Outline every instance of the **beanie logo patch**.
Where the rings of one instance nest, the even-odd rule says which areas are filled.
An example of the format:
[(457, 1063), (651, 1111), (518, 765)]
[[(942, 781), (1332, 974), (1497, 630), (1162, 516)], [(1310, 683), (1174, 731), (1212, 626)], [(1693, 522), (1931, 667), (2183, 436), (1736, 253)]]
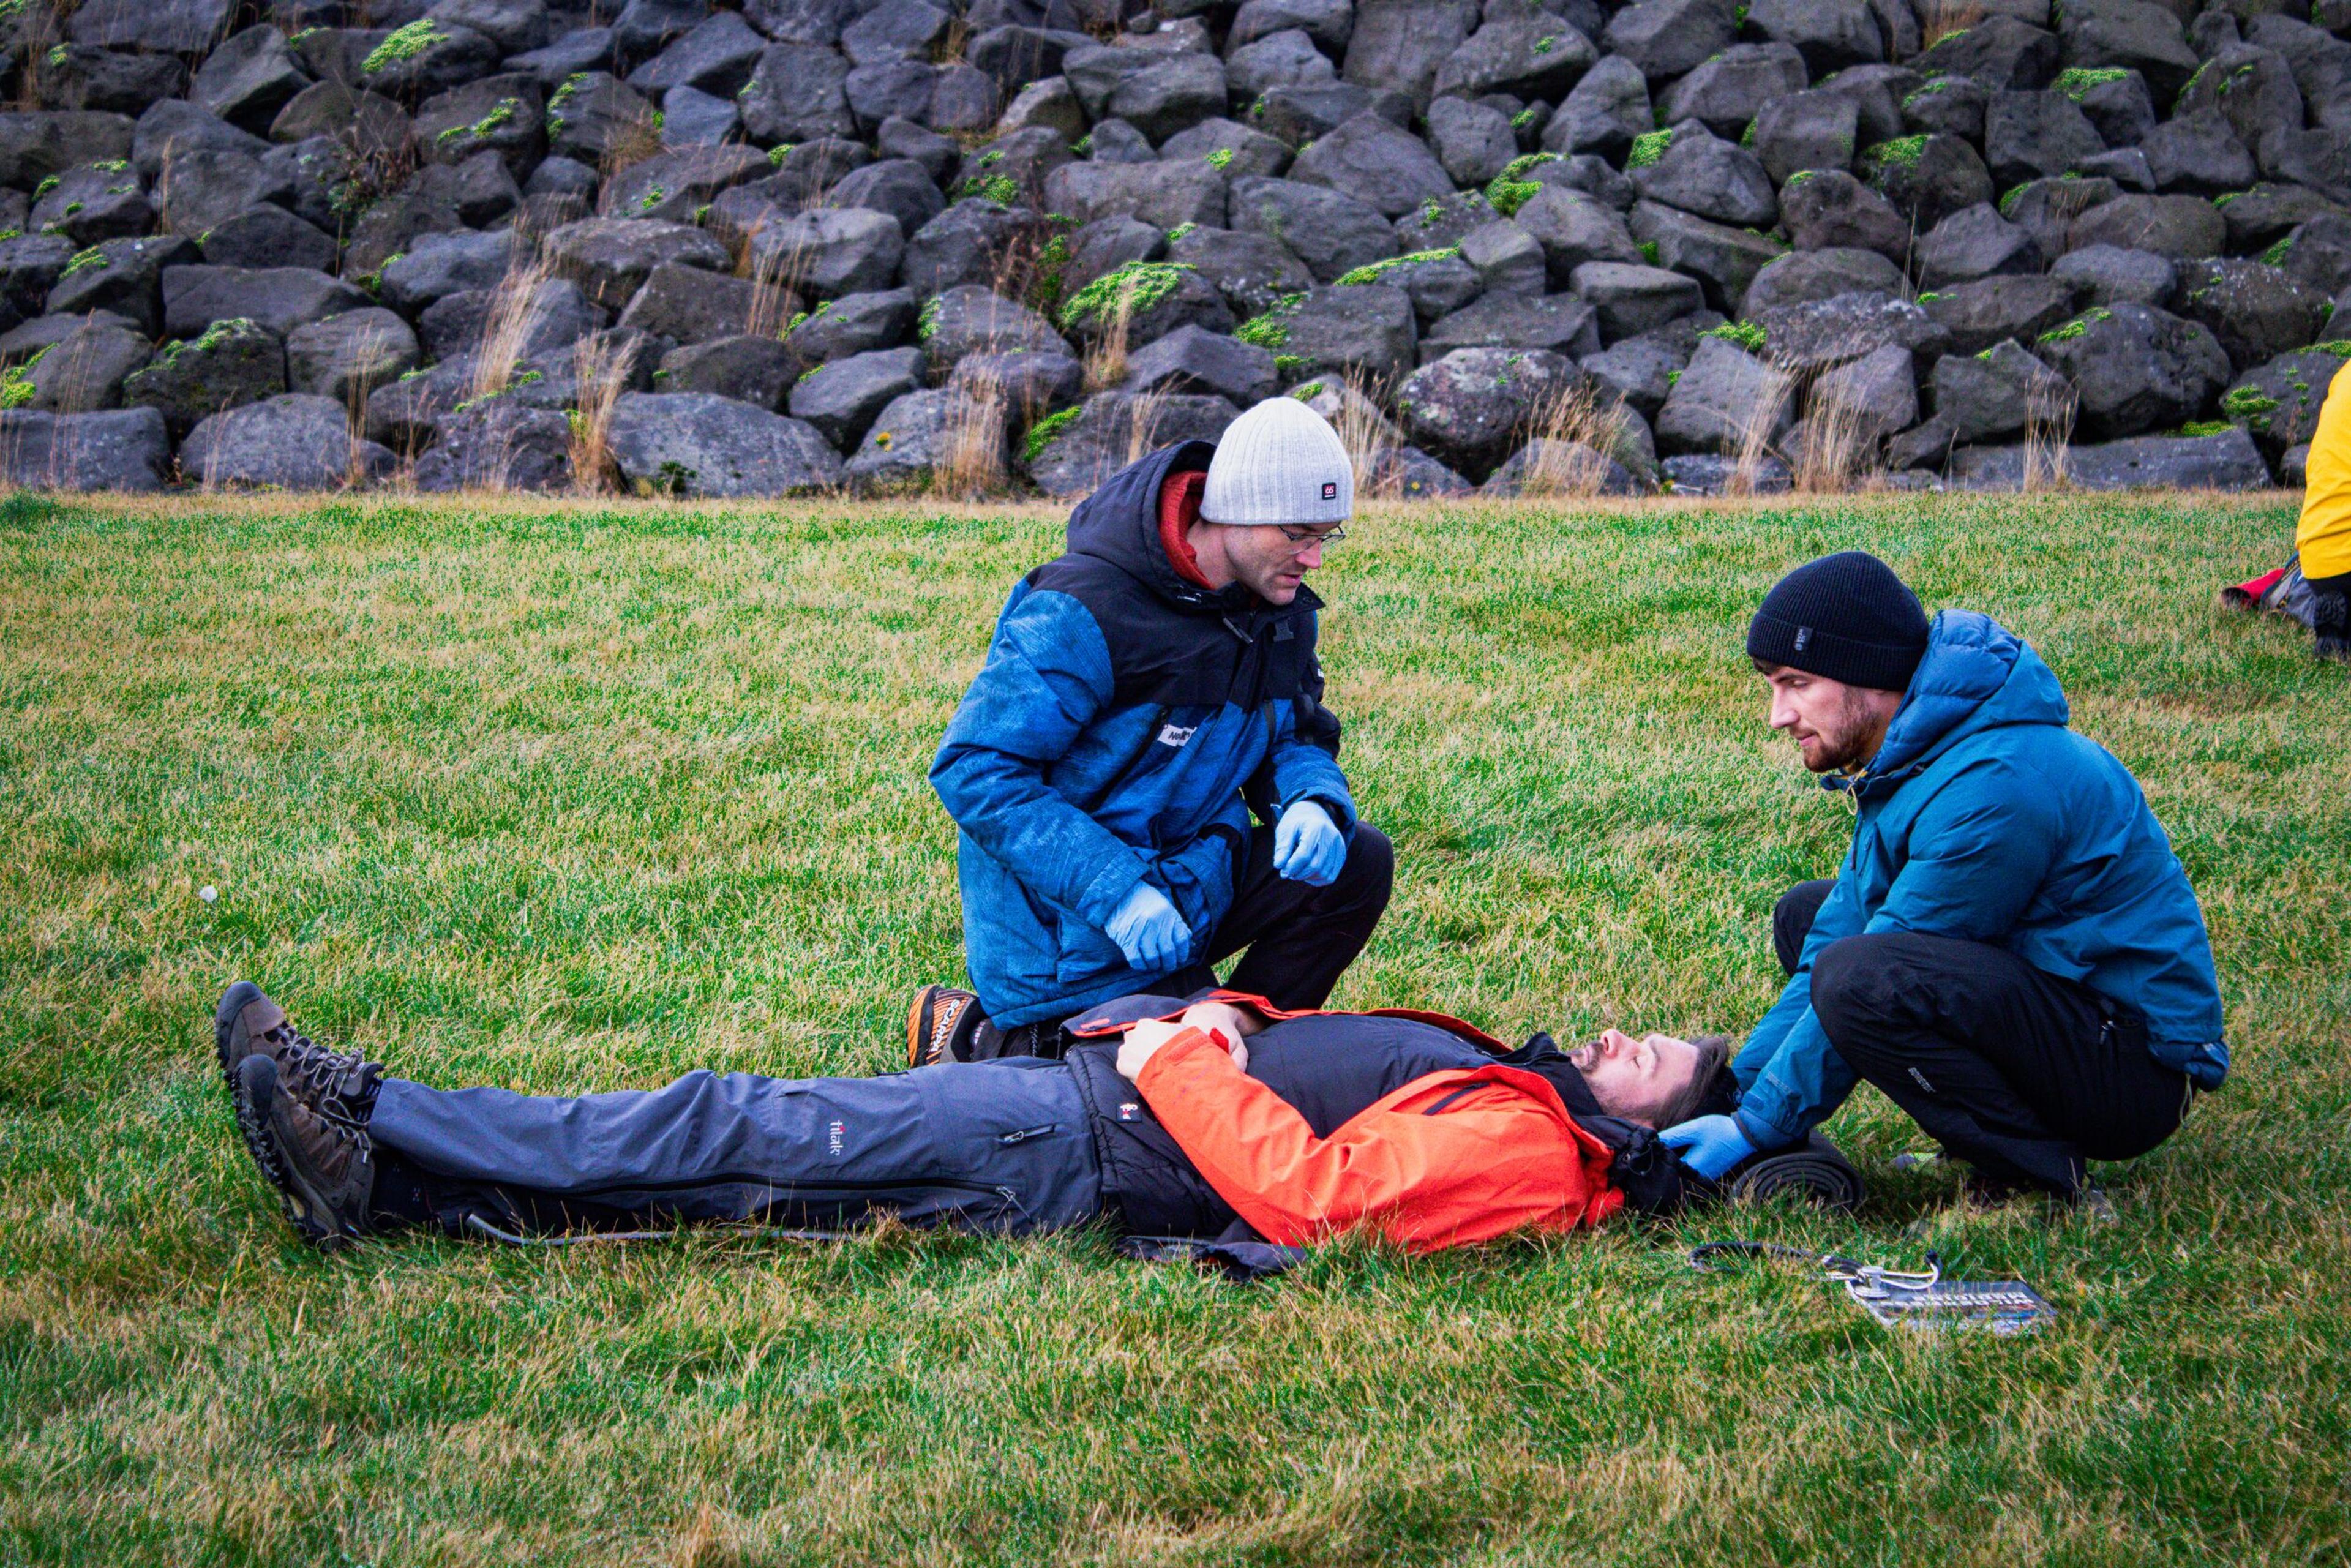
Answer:
[(1332, 500), (1337, 498), (1338, 493), (1338, 486), (1335, 481), (1324, 481), (1322, 486), (1322, 498), (1325, 500)]
[(1802, 626), (1797, 629), (1793, 643), (1794, 652), (1802, 653), (1807, 649), (1813, 635), (1813, 629), (1809, 626)]

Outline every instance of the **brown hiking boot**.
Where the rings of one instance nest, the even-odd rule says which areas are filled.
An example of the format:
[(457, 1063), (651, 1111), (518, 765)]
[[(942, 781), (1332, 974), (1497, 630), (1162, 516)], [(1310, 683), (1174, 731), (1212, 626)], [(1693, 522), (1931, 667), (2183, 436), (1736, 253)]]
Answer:
[(922, 988), (914, 998), (908, 1016), (908, 1063), (910, 1068), (971, 1060), (970, 1043), (976, 1032), (986, 1021), (974, 992), (934, 984)]
[(374, 1174), (371, 1140), (362, 1128), (325, 1113), (280, 1082), (277, 1062), (267, 1052), (254, 1052), (238, 1063), (233, 1094), (239, 1129), (256, 1165), (280, 1193), (289, 1219), (307, 1240), (323, 1249), (334, 1249), (368, 1232)]
[(255, 1055), (266, 1055), (277, 1065), (279, 1080), (329, 1114), (362, 1125), (371, 1114), (383, 1070), (354, 1052), (340, 1052), (322, 1048), (294, 1029), (284, 1009), (252, 982), (238, 981), (225, 992), (215, 1010), (216, 1053), (225, 1082), (234, 1097), (242, 1063)]

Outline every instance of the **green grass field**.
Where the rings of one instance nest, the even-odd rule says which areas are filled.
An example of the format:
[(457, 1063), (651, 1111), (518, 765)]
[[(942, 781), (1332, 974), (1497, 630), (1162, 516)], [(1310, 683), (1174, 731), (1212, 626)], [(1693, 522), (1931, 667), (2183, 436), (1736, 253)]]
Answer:
[[(2114, 1228), (1961, 1202), (1952, 1169), (1889, 1166), (1925, 1141), (1865, 1088), (1831, 1125), (1874, 1186), (1855, 1220), (1772, 1207), (1418, 1260), (1352, 1243), (1263, 1288), (1117, 1260), (1099, 1234), (1012, 1242), (888, 1231), (831, 1248), (726, 1239), (523, 1254), (429, 1239), (372, 1243), (329, 1260), (299, 1246), (240, 1149), (210, 1055), (212, 1002), (238, 976), (266, 983), (311, 1032), (423, 1081), (566, 1092), (657, 1084), (686, 1067), (862, 1074), (898, 1064), (908, 988), (961, 974), (952, 832), (923, 775), (1009, 582), (1060, 546), (1056, 513), (862, 508), (0, 502), (0, 1563), (2312, 1563), (2351, 1552), (2351, 707), (2300, 630), (2221, 615), (2212, 591), (2279, 559), (2294, 508), (2274, 497), (1844, 500), (1761, 506), (1392, 510), (1365, 517), (1322, 578), (1325, 657), (1358, 799), (1399, 847), (1397, 898), (1338, 1003), (1441, 1005), (1502, 1031), (1745, 1029), (1777, 990), (1765, 921), (1782, 887), (1834, 867), (1850, 819), (1770, 734), (1739, 643), (1746, 615), (1781, 570), (1827, 549), (1873, 548), (1928, 600), (1990, 611), (2031, 637), (2068, 684), (2076, 722), (2137, 769), (2206, 904), (2229, 1005), (2237, 1072), (2163, 1151), (2103, 1174), (2122, 1217)], [(1728, 1235), (2030, 1280), (2064, 1314), (2033, 1341), (1898, 1341), (1794, 1275), (1697, 1276), (1683, 1250)]]

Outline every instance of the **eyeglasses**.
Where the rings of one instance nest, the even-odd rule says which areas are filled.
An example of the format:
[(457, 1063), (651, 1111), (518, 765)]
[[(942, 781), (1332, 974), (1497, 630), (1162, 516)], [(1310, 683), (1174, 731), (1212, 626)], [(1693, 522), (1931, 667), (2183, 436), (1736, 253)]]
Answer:
[(1342, 526), (1321, 531), (1311, 528), (1295, 528), (1282, 526), (1277, 529), (1288, 542), (1300, 550), (1314, 544), (1335, 545), (1348, 538), (1345, 528)]

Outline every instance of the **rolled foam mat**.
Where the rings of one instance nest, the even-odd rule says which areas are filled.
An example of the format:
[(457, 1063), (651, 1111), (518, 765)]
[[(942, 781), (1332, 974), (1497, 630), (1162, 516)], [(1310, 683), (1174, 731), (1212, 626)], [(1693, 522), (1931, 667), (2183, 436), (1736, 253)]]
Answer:
[(1861, 1174), (1831, 1142), (1815, 1131), (1806, 1145), (1755, 1159), (1733, 1173), (1725, 1186), (1733, 1200), (1761, 1200), (1782, 1195), (1793, 1195), (1827, 1208), (1847, 1211), (1858, 1207), (1866, 1193)]

